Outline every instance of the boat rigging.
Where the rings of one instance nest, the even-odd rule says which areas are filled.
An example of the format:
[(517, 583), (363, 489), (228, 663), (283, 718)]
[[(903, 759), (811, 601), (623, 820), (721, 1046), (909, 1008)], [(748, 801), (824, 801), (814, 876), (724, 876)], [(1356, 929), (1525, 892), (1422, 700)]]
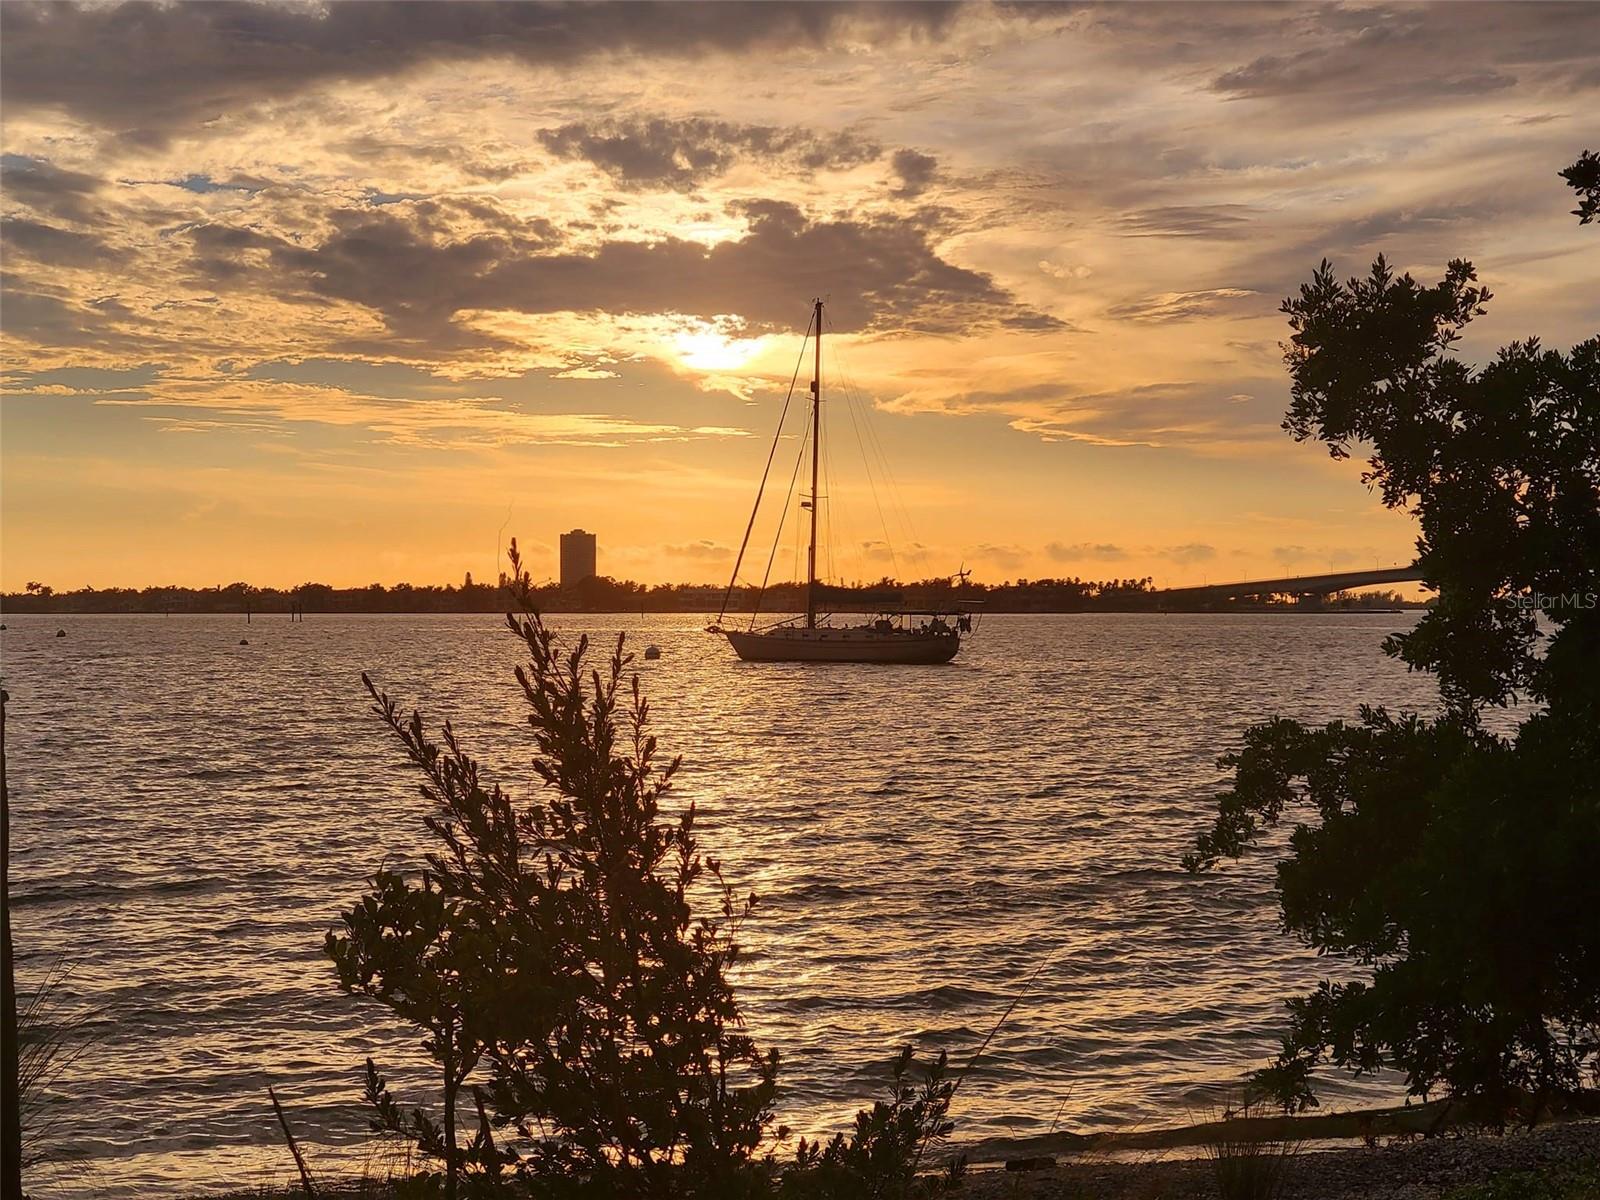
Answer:
[[(739, 630), (722, 627), (755, 523), (793, 392), (795, 378), (791, 385), (718, 619), (708, 630), (726, 637), (739, 658), (750, 661), (930, 664), (950, 662), (960, 649), (962, 635), (972, 630), (971, 613), (961, 608), (908, 610), (884, 607), (870, 621), (857, 625), (834, 625), (823, 610), (829, 591), (818, 573), (824, 300), (815, 299), (807, 336), (814, 338), (809, 421), (811, 491), (800, 504), (810, 515), (804, 621), (792, 618), (757, 629), (753, 611), (748, 629)], [(803, 361), (796, 363), (796, 380)]]

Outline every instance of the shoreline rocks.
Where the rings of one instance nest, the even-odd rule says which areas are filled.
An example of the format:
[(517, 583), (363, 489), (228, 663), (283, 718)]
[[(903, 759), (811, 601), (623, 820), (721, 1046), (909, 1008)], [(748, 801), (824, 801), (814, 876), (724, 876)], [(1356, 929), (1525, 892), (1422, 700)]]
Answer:
[[(1600, 1120), (1584, 1119), (1550, 1124), (1500, 1135), (1451, 1135), (1422, 1140), (1396, 1141), (1370, 1148), (1361, 1146), (1330, 1149), (1287, 1149), (1283, 1200), (1436, 1200), (1456, 1188), (1482, 1183), (1503, 1174), (1600, 1161)], [(1129, 1151), (1117, 1151), (1117, 1162), (1106, 1156), (1110, 1152), (1091, 1150), (1051, 1168), (1018, 1172), (994, 1168), (972, 1170), (958, 1195), (976, 1200), (1085, 1200), (1186, 1200), (1217, 1196), (1214, 1164), (1204, 1157), (1174, 1159), (1152, 1150), (1146, 1160), (1128, 1159)]]

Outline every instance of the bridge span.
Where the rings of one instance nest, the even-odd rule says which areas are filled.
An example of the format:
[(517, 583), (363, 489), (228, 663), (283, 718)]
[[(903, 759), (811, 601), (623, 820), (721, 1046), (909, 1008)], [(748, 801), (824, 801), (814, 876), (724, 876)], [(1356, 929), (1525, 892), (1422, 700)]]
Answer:
[(1158, 598), (1184, 600), (1222, 600), (1273, 595), (1326, 596), (1336, 592), (1384, 584), (1417, 581), (1423, 577), (1417, 565), (1411, 566), (1237, 582), (1177, 588), (1161, 589), (1157, 594)]

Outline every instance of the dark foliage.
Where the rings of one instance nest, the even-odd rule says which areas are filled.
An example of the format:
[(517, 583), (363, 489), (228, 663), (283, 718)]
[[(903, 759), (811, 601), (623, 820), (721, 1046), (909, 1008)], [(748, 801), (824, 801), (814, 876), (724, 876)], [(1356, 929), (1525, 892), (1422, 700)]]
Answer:
[[(907, 1081), (911, 1050), (897, 1060), (890, 1100), (858, 1115), (855, 1132), (821, 1147), (802, 1141), (795, 1162), (780, 1172), (771, 1149), (777, 1068), (777, 1054), (762, 1055), (744, 1030), (728, 976), (739, 955), (735, 932), (750, 909), (722, 879), (718, 862), (699, 853), (693, 805), (670, 819), (659, 808), (679, 762), (659, 763), (647, 707), (620, 640), (602, 669), (590, 667), (587, 638), (563, 653), (537, 614), (513, 544), (514, 590), (525, 606), (507, 622), (528, 660), (515, 671), (528, 711), (538, 798), (523, 804), (489, 781), (447, 724), (435, 740), (418, 712), (408, 715), (368, 680), (376, 711), (421, 772), (434, 848), (416, 877), (380, 869), (370, 892), (326, 941), (344, 989), (378, 1000), (425, 1034), (422, 1046), (441, 1073), (442, 1113), (404, 1109), (370, 1059), (364, 1085), (376, 1132), (404, 1139), (444, 1168), (403, 1182), (402, 1191), (419, 1196), (489, 1195), (510, 1187), (539, 1196), (710, 1197), (912, 1197), (936, 1186), (918, 1176), (922, 1161), (948, 1137), (953, 1090), (942, 1055), (918, 1087)], [(715, 896), (717, 916), (695, 916), (694, 900)], [(462, 1122), (462, 1096), (470, 1094), (473, 1112)], [(476, 1128), (464, 1142), (457, 1129), (463, 1122)]]
[(929, 1065), (920, 1087), (909, 1078), (914, 1049), (907, 1045), (895, 1062), (888, 1101), (877, 1101), (871, 1110), (858, 1112), (851, 1136), (837, 1135), (825, 1145), (801, 1140), (794, 1167), (783, 1178), (779, 1196), (796, 1200), (906, 1200), (948, 1190), (960, 1180), (965, 1160), (954, 1160), (942, 1175), (919, 1175), (919, 1167), (930, 1152), (946, 1140), (954, 1127), (947, 1116), (957, 1083), (949, 1078), (945, 1054)]
[(1256, 1116), (1248, 1100), (1237, 1108), (1230, 1108), (1217, 1125), (1215, 1135), (1203, 1145), (1220, 1200), (1278, 1200), (1287, 1194), (1291, 1165), (1300, 1152), (1299, 1143), (1282, 1138), (1264, 1137), (1249, 1127)]
[(1572, 212), (1578, 217), (1581, 224), (1588, 224), (1600, 214), (1600, 156), (1586, 150), (1573, 165), (1558, 173), (1578, 195), (1579, 207)]
[[(1340, 283), (1326, 262), (1285, 308), (1293, 335), (1285, 351), (1294, 391), (1285, 426), (1298, 440), (1320, 439), (1336, 457), (1370, 446), (1367, 477), (1389, 507), (1411, 510), (1420, 522), (1419, 562), (1439, 601), (1410, 633), (1389, 638), (1386, 651), (1438, 677), (1445, 712), (1435, 719), (1363, 709), (1357, 721), (1313, 729), (1282, 719), (1249, 730), (1243, 748), (1222, 760), (1235, 779), (1186, 865), (1197, 870), (1241, 854), (1290, 811), (1307, 814), (1277, 872), (1284, 924), (1308, 945), (1371, 969), (1370, 983), (1326, 983), (1290, 1004), (1291, 1024), (1281, 1055), (1258, 1079), (1287, 1108), (1312, 1105), (1311, 1072), (1323, 1060), (1359, 1072), (1398, 1067), (1415, 1095), (1443, 1089), (1496, 1123), (1596, 1084), (1600, 1052), (1600, 655), (1600, 337), (1562, 354), (1531, 340), (1510, 344), (1479, 371), (1450, 355), (1461, 330), (1490, 300), (1467, 262), (1454, 262), (1433, 288), (1394, 274), (1381, 257), (1367, 278)], [(1484, 711), (1522, 699), (1538, 706), (1509, 740), (1485, 729)]]
[[(429, 1033), (424, 1047), (443, 1070), (446, 1090), (442, 1130), (423, 1112), (406, 1119), (370, 1064), (367, 1089), (383, 1129), (413, 1131), (422, 1152), (445, 1159), (447, 1194), (460, 1172), (472, 1188), (485, 1187), (504, 1167), (544, 1195), (649, 1196), (753, 1194), (767, 1185), (770, 1161), (756, 1156), (771, 1127), (777, 1057), (761, 1054), (743, 1029), (727, 973), (739, 955), (733, 932), (747, 908), (721, 880), (717, 862), (698, 853), (693, 806), (669, 820), (658, 809), (678, 761), (660, 764), (637, 679), (624, 687), (627, 664), (620, 640), (603, 669), (589, 667), (587, 638), (563, 654), (535, 612), (507, 618), (529, 661), (515, 671), (526, 701), (540, 796), (522, 806), (489, 782), (446, 724), (439, 741), (369, 682), (378, 712), (422, 773), (435, 849), (419, 882), (380, 871), (372, 894), (348, 914), (328, 945), (345, 987), (374, 996)], [(515, 1131), (517, 1153), (495, 1149), (484, 1117), (477, 1143), (457, 1151), (452, 1097), (481, 1057), (492, 1124)], [(706, 882), (720, 895), (721, 920), (694, 916), (690, 893)]]
[[(476, 1112), (476, 1132), (465, 1146), (459, 1145), (459, 1134), (418, 1108), (405, 1112), (389, 1091), (387, 1081), (379, 1072), (372, 1058), (367, 1058), (364, 1097), (373, 1110), (372, 1132), (397, 1138), (414, 1146), (425, 1159), (436, 1159), (448, 1165), (444, 1176), (427, 1170), (393, 1181), (397, 1200), (422, 1200), (444, 1193), (464, 1192), (469, 1198), (498, 1195), (511, 1179), (516, 1154), (497, 1144), (482, 1091), (476, 1087), (471, 1090)], [(459, 1094), (459, 1080), (454, 1091)]]

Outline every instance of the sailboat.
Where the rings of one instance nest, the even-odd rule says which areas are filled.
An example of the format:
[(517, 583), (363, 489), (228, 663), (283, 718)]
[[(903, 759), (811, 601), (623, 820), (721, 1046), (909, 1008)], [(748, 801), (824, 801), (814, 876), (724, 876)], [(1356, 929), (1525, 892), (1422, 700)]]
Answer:
[(810, 511), (810, 526), (804, 615), (756, 628), (754, 613), (749, 628), (741, 630), (722, 627), (760, 504), (766, 477), (765, 472), (718, 621), (708, 629), (725, 637), (741, 660), (767, 662), (929, 664), (950, 662), (960, 650), (962, 635), (972, 630), (971, 613), (958, 609), (881, 609), (873, 619), (859, 624), (835, 624), (823, 608), (832, 590), (818, 579), (819, 465), (821, 454), (823, 300), (814, 300), (810, 333), (814, 338), (813, 376), (811, 381), (810, 460), (811, 492), (801, 505)]

